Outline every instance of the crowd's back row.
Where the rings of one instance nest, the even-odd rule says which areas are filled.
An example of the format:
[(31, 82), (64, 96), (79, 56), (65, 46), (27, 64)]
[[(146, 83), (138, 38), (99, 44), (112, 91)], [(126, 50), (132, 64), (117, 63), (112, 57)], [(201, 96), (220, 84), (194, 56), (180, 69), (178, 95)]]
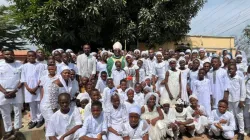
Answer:
[(83, 45), (83, 54), (76, 55), (69, 49), (65, 51), (61, 49), (54, 50), (46, 61), (42, 50), (32, 51), (27, 52), (27, 60), (24, 64), (14, 59), (14, 54), (12, 50), (2, 50), (4, 60), (0, 61), (0, 109), (4, 122), (5, 134), (4, 138), (8, 138), (14, 134), (11, 121), (11, 115), (12, 107), (15, 114), (14, 125), (15, 132), (22, 127), (22, 107), (24, 102), (29, 104), (31, 120), (29, 124), (29, 129), (42, 126), (45, 119), (46, 138), (51, 139), (86, 139), (90, 138), (109, 139), (145, 139), (160, 140), (168, 136), (172, 138), (180, 137), (188, 131), (192, 136), (203, 134), (207, 128), (211, 136), (222, 136), (227, 139), (234, 138), (234, 130), (239, 129), (238, 139), (243, 139), (245, 131), (250, 134), (250, 87), (249, 76), (250, 70), (247, 65), (246, 57), (242, 51), (237, 52), (234, 60), (227, 50), (223, 50), (221, 55), (206, 56), (206, 49), (188, 50), (184, 52), (177, 52), (160, 48), (156, 52), (152, 49), (148, 51), (141, 51), (137, 49), (133, 52), (122, 51), (122, 45), (117, 41), (113, 46), (113, 53), (103, 50), (96, 53), (91, 51), (90, 45)]

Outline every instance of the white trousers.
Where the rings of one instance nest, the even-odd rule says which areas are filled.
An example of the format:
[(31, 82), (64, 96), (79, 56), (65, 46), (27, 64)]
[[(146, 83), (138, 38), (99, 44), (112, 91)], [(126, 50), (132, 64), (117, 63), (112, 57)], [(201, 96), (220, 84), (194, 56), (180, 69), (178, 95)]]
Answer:
[(48, 124), (51, 116), (54, 114), (53, 110), (45, 106), (40, 106), (40, 110), (42, 115), (45, 120), (45, 126), (46, 128)]
[(240, 102), (229, 102), (229, 110), (232, 114), (233, 112), (233, 114), (235, 118), (235, 123), (236, 121), (239, 127), (239, 133), (244, 134), (244, 122), (243, 113), (243, 109), (242, 109), (238, 107), (239, 103)]
[(33, 122), (39, 122), (43, 120), (43, 118), (41, 114), (40, 107), (40, 102), (38, 101), (34, 101), (29, 103), (30, 109), (30, 114), (32, 123)]
[(245, 128), (250, 129), (250, 104), (246, 104), (244, 108), (244, 116)]
[(2, 105), (0, 106), (0, 110), (2, 115), (5, 131), (5, 132), (9, 132), (12, 131), (13, 128), (12, 127), (11, 115), (12, 107), (14, 108), (14, 115), (15, 113), (14, 120), (14, 128), (17, 129), (21, 128), (22, 126), (22, 104), (20, 103), (16, 103), (18, 104), (10, 104)]
[(219, 129), (215, 126), (213, 125), (215, 124), (211, 125), (211, 129), (209, 130), (213, 132), (215, 136), (220, 136), (221, 132), (222, 132), (222, 136), (226, 139), (233, 139), (234, 137), (234, 131), (222, 131)]

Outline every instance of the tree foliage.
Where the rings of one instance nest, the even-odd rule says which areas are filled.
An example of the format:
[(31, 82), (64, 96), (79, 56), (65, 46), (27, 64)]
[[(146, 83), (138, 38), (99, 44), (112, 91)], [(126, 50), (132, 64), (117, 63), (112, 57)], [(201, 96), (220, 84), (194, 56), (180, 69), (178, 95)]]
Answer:
[(22, 37), (22, 32), (18, 25), (17, 24), (14, 14), (12, 11), (13, 7), (11, 5), (10, 7), (0, 6), (0, 51), (3, 47), (13, 49), (23, 49), (23, 45), (25, 45), (26, 44)]
[(60, 47), (64, 48), (77, 46), (78, 47), (84, 43), (90, 42), (106, 47), (110, 47), (114, 41), (120, 41), (124, 43), (125, 39), (128, 44), (135, 44), (139, 41), (148, 43), (149, 44), (160, 44), (165, 42), (178, 40), (187, 33), (190, 29), (189, 25), (191, 18), (195, 16), (200, 9), (204, 4), (206, 0), (10, 0), (16, 5), (16, 13), (19, 14), (19, 18), (25, 28), (26, 36), (35, 43), (44, 45), (44, 47), (51, 49), (56, 47)]

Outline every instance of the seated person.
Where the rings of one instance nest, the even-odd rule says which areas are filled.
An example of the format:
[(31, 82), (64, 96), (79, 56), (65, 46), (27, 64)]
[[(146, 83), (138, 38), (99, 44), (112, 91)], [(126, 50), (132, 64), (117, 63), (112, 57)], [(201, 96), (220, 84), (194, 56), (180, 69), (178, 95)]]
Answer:
[(78, 134), (77, 130), (82, 127), (82, 121), (81, 116), (78, 109), (75, 107), (70, 108), (70, 103), (71, 99), (70, 94), (66, 93), (63, 93), (59, 95), (58, 99), (58, 103), (60, 107), (60, 110), (57, 111), (52, 115), (47, 128), (46, 133), (46, 137), (47, 137), (51, 140), (57, 140), (62, 139), (67, 140), (78, 139)]
[(228, 102), (225, 100), (220, 100), (218, 105), (218, 109), (213, 110), (209, 119), (211, 126), (210, 131), (209, 129), (209, 134), (210, 136), (215, 135), (216, 138), (221, 136), (221, 133), (224, 139), (232, 139), (234, 138), (235, 120), (234, 116), (231, 112), (227, 111), (228, 107)]
[(100, 139), (105, 140), (107, 139), (106, 135), (107, 131), (107, 123), (105, 118), (104, 120), (104, 114), (102, 110), (102, 103), (99, 101), (93, 101), (91, 105), (91, 115), (88, 116), (85, 120), (83, 126), (79, 131), (80, 140), (85, 140)]
[(148, 131), (149, 127), (148, 123), (144, 120), (141, 120), (140, 118), (141, 112), (141, 108), (138, 106), (134, 106), (129, 109), (129, 121), (123, 124), (123, 140), (148, 140), (149, 138)]

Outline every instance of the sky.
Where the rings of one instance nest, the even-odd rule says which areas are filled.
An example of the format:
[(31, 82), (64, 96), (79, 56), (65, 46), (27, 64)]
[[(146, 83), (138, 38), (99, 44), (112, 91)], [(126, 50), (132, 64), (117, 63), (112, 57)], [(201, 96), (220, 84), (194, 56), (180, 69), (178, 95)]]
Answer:
[(250, 25), (250, 0), (207, 0), (207, 3), (205, 3), (204, 7), (199, 11), (196, 17), (191, 20), (191, 24), (190, 25), (191, 29), (189, 33), (187, 34), (192, 35), (198, 35), (219, 36), (227, 36), (240, 37), (243, 33), (243, 31), (247, 25)]

